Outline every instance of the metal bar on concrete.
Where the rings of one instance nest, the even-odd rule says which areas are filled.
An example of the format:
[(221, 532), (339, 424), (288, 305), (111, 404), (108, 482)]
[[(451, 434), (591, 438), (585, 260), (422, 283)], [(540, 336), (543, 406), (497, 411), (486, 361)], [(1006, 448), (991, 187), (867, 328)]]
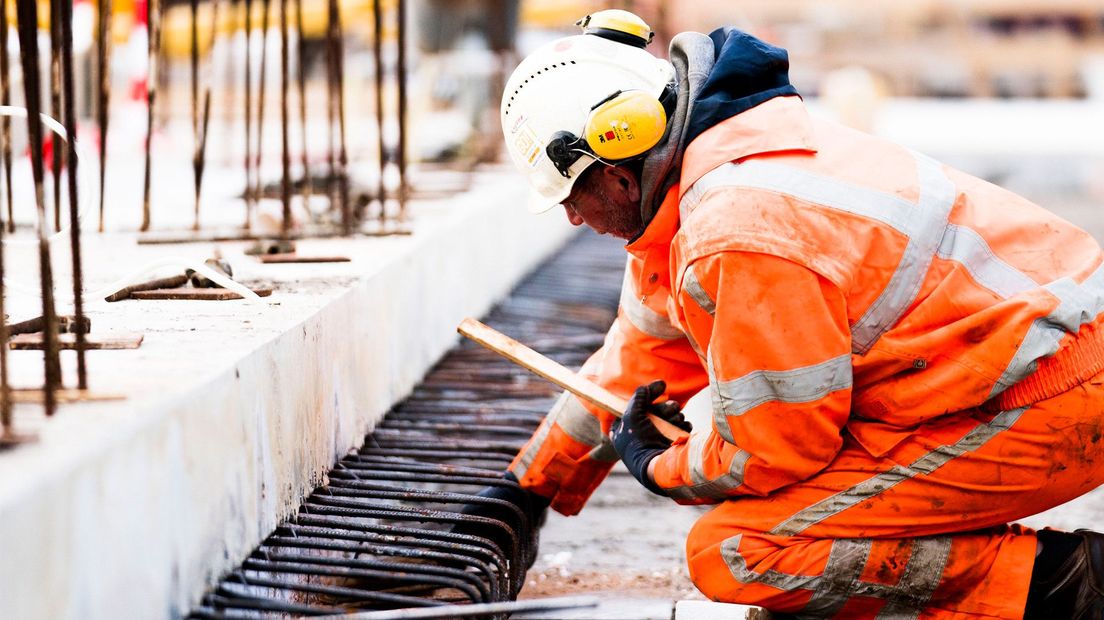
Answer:
[(375, 74), (375, 100), (377, 127), (378, 155), (378, 171), (377, 196), (379, 207), (378, 219), (382, 227), (386, 219), (386, 193), (384, 179), (384, 174), (388, 159), (386, 151), (384, 135), (385, 131), (384, 124), (384, 70), (382, 45), (383, 33), (383, 19), (382, 0), (374, 0), (372, 4), (373, 8), (373, 47)]
[[(49, 67), (50, 80), (49, 84), (50, 102), (49, 115), (59, 121), (63, 116), (61, 94), (61, 56), (62, 52), (61, 17), (61, 0), (50, 0), (49, 7), (50, 62)], [(50, 136), (49, 141), (52, 146), (51, 151), (51, 172), (53, 187), (54, 231), (61, 230), (61, 213), (62, 209), (61, 176), (64, 165), (63, 156), (64, 151), (59, 143), (57, 136)]]
[[(111, 36), (112, 32), (111, 21), (113, 6), (112, 0), (99, 0), (97, 10), (97, 65), (99, 76), (97, 91), (97, 110), (100, 135), (99, 152), (100, 165), (99, 176), (99, 215), (98, 232), (104, 232), (105, 220), (105, 189), (109, 119), (109, 108), (111, 89)], [(7, 47), (0, 41), (0, 47)]]
[(43, 399), (46, 416), (53, 415), (56, 408), (56, 391), (61, 385), (61, 377), (51, 261), (48, 230), (48, 218), (45, 205), (43, 185), (44, 181), (43, 143), (41, 116), (39, 56), (38, 41), (38, 15), (36, 0), (17, 0), (18, 31), (19, 35), (25, 100), (28, 116), (28, 132), (38, 220), (38, 246), (41, 294), (44, 328), (44, 390)]
[(312, 616), (321, 620), (411, 620), (458, 619), (524, 612), (593, 608), (599, 606), (599, 598), (592, 596), (577, 596), (477, 604), (452, 607), (448, 609), (405, 609), (385, 611), (363, 612), (338, 615)]
[(147, 11), (148, 67), (146, 79), (147, 98), (147, 120), (144, 150), (143, 207), (140, 231), (149, 231), (151, 224), (151, 149), (159, 76), (159, 71), (161, 27), (161, 13), (160, 0), (147, 0)]
[(406, 152), (407, 78), (407, 59), (406, 0), (398, 0), (397, 11), (397, 43), (398, 47), (396, 76), (397, 86), (397, 109), (398, 139), (395, 154), (399, 180), (398, 195), (398, 212), (397, 217), (401, 222), (405, 217), (405, 210), (408, 188), (406, 173)]
[(254, 193), (255, 199), (259, 200), (264, 194), (262, 174), (263, 154), (264, 116), (266, 97), (267, 49), (268, 32), (270, 24), (271, 0), (262, 0), (261, 49), (259, 72), (257, 121), (257, 135), (254, 167), (255, 180)]
[[(74, 83), (72, 13), (74, 0), (60, 0), (60, 24), (62, 49), (61, 64), (64, 101), (64, 121), (67, 134), (67, 178), (70, 243), (74, 313), (78, 324), (85, 322), (83, 306), (83, 274), (78, 196), (78, 158), (76, 148), (77, 130), (76, 109), (76, 95)], [(85, 335), (82, 329), (75, 333), (77, 365), (78, 389), (85, 390), (88, 386), (85, 347)], [(60, 145), (55, 138), (56, 150), (60, 150)]]
[(251, 225), (251, 218), (255, 205), (256, 197), (253, 190), (252, 159), (252, 137), (251, 133), (252, 123), (252, 53), (253, 33), (252, 12), (253, 0), (244, 0), (245, 57), (244, 62), (244, 109), (243, 113), (244, 125), (244, 165), (245, 183), (243, 196), (245, 205), (245, 212), (244, 229), (249, 232)]
[(280, 36), (281, 80), (280, 90), (282, 151), (281, 156), (282, 171), (281, 178), (281, 200), (282, 206), (281, 237), (287, 240), (290, 230), (292, 217), (291, 212), (291, 186), (289, 128), (289, 103), (288, 99), (290, 82), (290, 74), (289, 59), (290, 51), (288, 17), (288, 0), (280, 0), (279, 9)]
[(331, 0), (332, 20), (331, 24), (334, 29), (334, 59), (336, 99), (336, 108), (338, 123), (338, 164), (339, 168), (338, 181), (339, 198), (343, 211), (349, 214), (350, 221), (349, 226), (353, 224), (352, 219), (360, 220), (352, 211), (350, 201), (350, 181), (348, 173), (348, 155), (346, 137), (346, 125), (344, 95), (344, 34), (340, 5), (336, 0)]
[(295, 0), (295, 13), (297, 40), (297, 78), (301, 139), (301, 155), (302, 177), (300, 190), (304, 209), (309, 211), (309, 203), (313, 190), (313, 185), (309, 162), (309, 153), (307, 124), (308, 120), (307, 111), (306, 80), (306, 36), (303, 19), (303, 0)]
[[(7, 204), (7, 232), (15, 232), (12, 168), (11, 117), (4, 115), (0, 121), (0, 146), (6, 190), (5, 197)], [(0, 105), (7, 106), (11, 105), (10, 68), (8, 33), (9, 16), (7, 9), (7, 2), (0, 2), (0, 23), (5, 26), (0, 29)]]

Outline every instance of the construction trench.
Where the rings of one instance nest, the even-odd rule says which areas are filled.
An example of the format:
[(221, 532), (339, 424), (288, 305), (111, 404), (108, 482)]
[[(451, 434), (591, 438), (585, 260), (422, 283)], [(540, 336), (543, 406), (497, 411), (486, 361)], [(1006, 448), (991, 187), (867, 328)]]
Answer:
[[(280, 525), (239, 567), (224, 576), (189, 616), (196, 619), (294, 617), (446, 605), (489, 603), (514, 599), (525, 584), (526, 572), (537, 556), (540, 523), (531, 521), (532, 508), (476, 495), (487, 486), (517, 486), (503, 477), (507, 465), (539, 424), (559, 391), (551, 384), (467, 340), (446, 354), (406, 399), (394, 407), (357, 450), (341, 459), (287, 522)], [(616, 313), (624, 265), (620, 243), (588, 233), (577, 236), (567, 247), (527, 277), (485, 319), (490, 326), (526, 342), (568, 367), (579, 367), (600, 344)], [(496, 518), (469, 516), (464, 509), (480, 504), (497, 507)], [(453, 533), (451, 529), (464, 524), (484, 527), (487, 537)], [(454, 618), (472, 617), (462, 607), (435, 617)]]

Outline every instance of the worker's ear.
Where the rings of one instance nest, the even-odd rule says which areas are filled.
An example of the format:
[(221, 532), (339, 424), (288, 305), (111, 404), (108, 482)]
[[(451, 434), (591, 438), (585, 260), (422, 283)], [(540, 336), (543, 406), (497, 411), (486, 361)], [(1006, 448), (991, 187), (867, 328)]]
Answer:
[(604, 166), (602, 172), (605, 177), (607, 187), (614, 188), (625, 194), (627, 199), (632, 202), (638, 202), (641, 197), (641, 192), (639, 180), (634, 170), (624, 166)]

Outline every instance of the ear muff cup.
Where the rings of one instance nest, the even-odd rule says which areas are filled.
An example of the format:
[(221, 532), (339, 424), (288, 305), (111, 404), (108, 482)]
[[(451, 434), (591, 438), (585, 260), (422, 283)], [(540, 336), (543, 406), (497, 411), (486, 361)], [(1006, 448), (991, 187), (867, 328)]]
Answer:
[(631, 90), (622, 92), (599, 104), (591, 111), (584, 129), (583, 137), (592, 152), (600, 158), (613, 161), (630, 158), (645, 152), (657, 144), (662, 138), (666, 128), (667, 114), (662, 103), (655, 97), (641, 90)]

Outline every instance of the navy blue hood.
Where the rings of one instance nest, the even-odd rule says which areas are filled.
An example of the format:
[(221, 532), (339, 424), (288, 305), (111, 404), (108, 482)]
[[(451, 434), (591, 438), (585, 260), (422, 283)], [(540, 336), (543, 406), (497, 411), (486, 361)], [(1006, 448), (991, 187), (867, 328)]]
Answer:
[(787, 50), (772, 45), (732, 27), (718, 28), (709, 35), (715, 50), (715, 63), (700, 93), (694, 102), (685, 140), (687, 145), (705, 131), (727, 119), (777, 96), (798, 95), (797, 90), (791, 85), (788, 75), (789, 62)]

